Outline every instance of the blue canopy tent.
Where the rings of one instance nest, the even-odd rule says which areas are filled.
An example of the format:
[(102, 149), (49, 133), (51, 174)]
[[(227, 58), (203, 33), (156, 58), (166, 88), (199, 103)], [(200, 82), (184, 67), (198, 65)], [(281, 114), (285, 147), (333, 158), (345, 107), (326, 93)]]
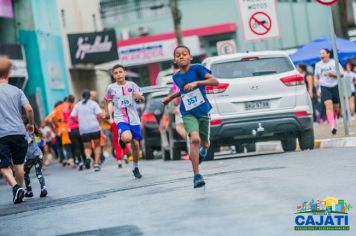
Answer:
[[(332, 44), (330, 36), (324, 36), (314, 40), (307, 44), (301, 47), (293, 54), (291, 56), (292, 61), (296, 64), (302, 64), (311, 65), (316, 63), (320, 60), (319, 53), (322, 48), (326, 48), (332, 51)], [(352, 58), (356, 58), (356, 43), (343, 38), (336, 38), (336, 42), (338, 51), (339, 60), (342, 65), (345, 65), (347, 60)]]

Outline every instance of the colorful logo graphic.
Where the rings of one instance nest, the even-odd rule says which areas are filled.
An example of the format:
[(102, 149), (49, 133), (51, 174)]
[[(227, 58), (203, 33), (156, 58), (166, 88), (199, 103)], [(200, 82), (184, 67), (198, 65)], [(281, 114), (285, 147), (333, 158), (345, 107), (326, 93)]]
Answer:
[(297, 205), (296, 208), (295, 225), (294, 229), (297, 230), (350, 230), (349, 221), (349, 217), (348, 213), (352, 207), (351, 205), (344, 200), (333, 197), (327, 197), (323, 200), (316, 199), (318, 200), (305, 201)]

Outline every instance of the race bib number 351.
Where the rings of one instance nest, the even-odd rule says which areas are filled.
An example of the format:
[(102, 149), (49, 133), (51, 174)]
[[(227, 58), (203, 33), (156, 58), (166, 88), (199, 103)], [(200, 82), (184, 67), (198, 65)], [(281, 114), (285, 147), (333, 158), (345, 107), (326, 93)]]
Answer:
[(205, 103), (205, 100), (201, 93), (200, 89), (196, 89), (186, 94), (182, 94), (182, 100), (186, 110), (187, 111), (191, 110), (199, 106), (204, 103)]

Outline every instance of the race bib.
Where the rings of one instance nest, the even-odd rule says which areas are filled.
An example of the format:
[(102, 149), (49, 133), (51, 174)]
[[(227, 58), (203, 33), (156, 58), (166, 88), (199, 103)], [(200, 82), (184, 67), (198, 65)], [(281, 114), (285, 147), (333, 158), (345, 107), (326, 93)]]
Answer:
[(205, 103), (205, 100), (199, 88), (194, 90), (186, 94), (182, 94), (181, 97), (186, 110), (187, 111), (191, 110)]
[(124, 97), (120, 97), (118, 100), (118, 103), (117, 104), (118, 108), (125, 108), (131, 105), (133, 100), (132, 97), (133, 96), (122, 96)]

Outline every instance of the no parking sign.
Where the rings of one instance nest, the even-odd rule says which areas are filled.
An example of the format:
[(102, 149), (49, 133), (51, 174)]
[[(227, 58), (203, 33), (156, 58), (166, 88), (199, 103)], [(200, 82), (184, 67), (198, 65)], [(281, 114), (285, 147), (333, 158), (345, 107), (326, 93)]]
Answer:
[(273, 38), (279, 37), (279, 27), (276, 7), (276, 0), (237, 0), (239, 5), (242, 21), (244, 32), (245, 39), (249, 41), (254, 40)]

